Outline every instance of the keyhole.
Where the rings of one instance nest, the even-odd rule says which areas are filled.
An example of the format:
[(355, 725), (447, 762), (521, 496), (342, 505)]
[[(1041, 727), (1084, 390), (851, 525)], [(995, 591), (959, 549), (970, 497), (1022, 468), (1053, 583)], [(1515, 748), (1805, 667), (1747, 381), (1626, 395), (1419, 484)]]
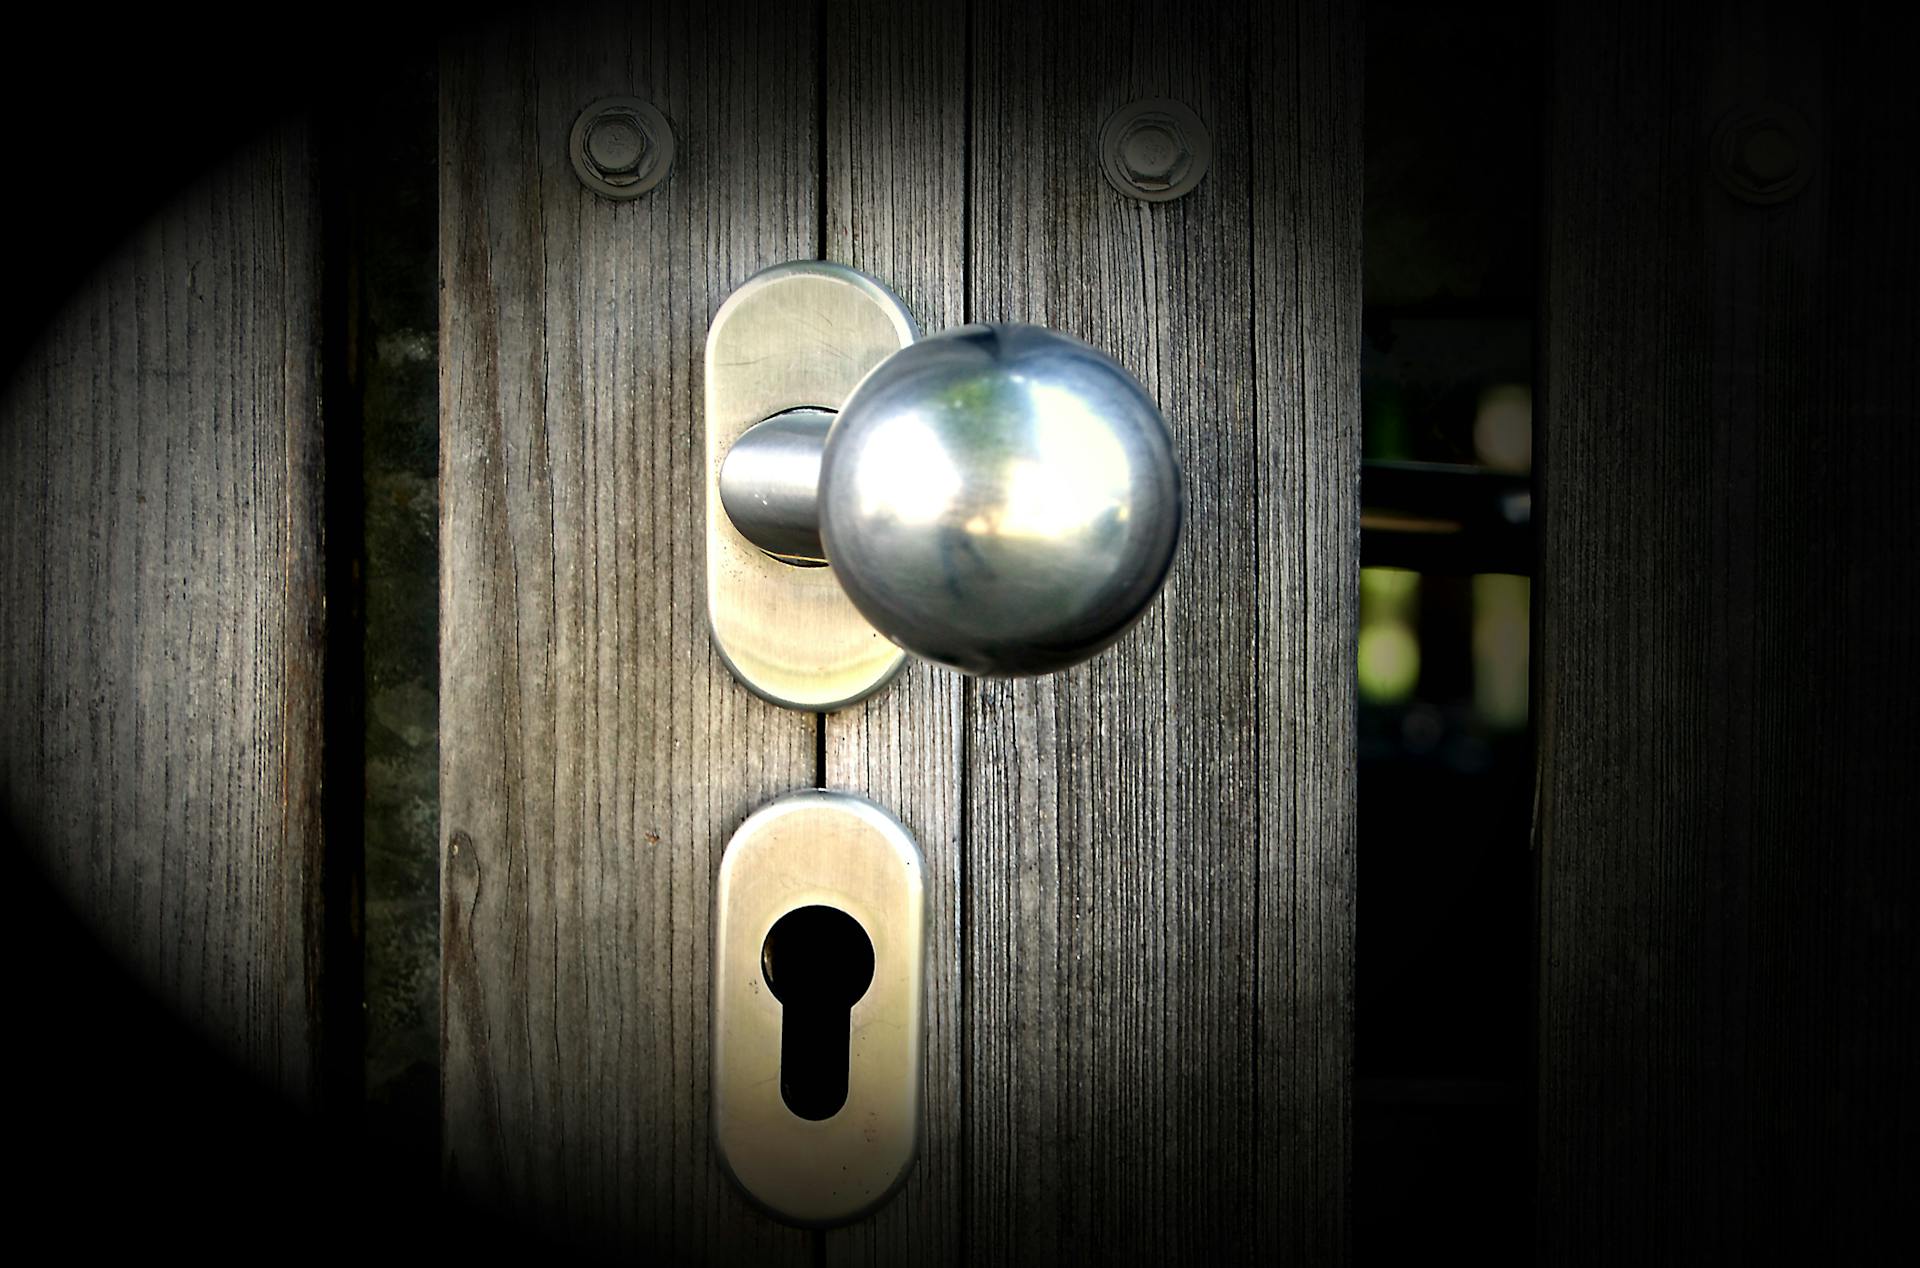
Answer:
[(793, 909), (774, 924), (762, 946), (762, 975), (782, 1007), (780, 1076), (782, 1099), (795, 1115), (815, 1122), (833, 1117), (847, 1100), (850, 1059), (850, 1011), (871, 985), (875, 965), (871, 938), (854, 918), (837, 908), (816, 905)]

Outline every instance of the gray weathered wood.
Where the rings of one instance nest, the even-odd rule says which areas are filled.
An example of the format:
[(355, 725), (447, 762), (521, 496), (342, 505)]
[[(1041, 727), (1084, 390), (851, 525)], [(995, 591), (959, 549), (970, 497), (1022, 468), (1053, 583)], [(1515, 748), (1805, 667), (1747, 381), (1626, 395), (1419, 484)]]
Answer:
[[(1606, 7), (1561, 3), (1552, 44), (1553, 124), (1548, 158), (1546, 354), (1536, 698), (1541, 760), (1536, 834), (1541, 866), (1539, 1234), (1542, 1263), (1862, 1262), (1905, 1227), (1916, 1183), (1914, 881), (1914, 728), (1904, 701), (1919, 646), (1905, 608), (1915, 580), (1907, 523), (1915, 481), (1917, 199), (1908, 159), (1920, 139), (1920, 109), (1905, 62), (1913, 45), (1866, 6)], [(1737, 202), (1714, 179), (1709, 140), (1729, 110), (1773, 101), (1797, 111), (1811, 126), (1811, 183), (1777, 207)]]
[[(1047, 13), (848, 3), (710, 31), (692, 14), (632, 32), (618, 13), (489, 29), (448, 52), (443, 75), (444, 461), (443, 755), (448, 1169), (459, 1189), (592, 1239), (723, 1261), (811, 1252), (856, 1263), (1297, 1253), (1321, 1263), (1343, 1254), (1351, 931), (1352, 653), (1357, 540), (1358, 32), (1317, 12), (1198, 14), (1182, 8)], [(1102, 662), (1050, 682), (970, 684), (918, 665), (879, 698), (822, 722), (768, 708), (734, 686), (709, 647), (702, 611), (696, 452), (700, 346), (711, 312), (756, 267), (820, 251), (881, 276), (932, 330), (970, 318), (1039, 320), (1090, 338), (1136, 368), (1172, 414), (1189, 475), (1193, 518), (1168, 598)], [(826, 784), (863, 790), (903, 816), (928, 856), (932, 922), (926, 1135), (907, 1190), (867, 1222), (818, 1237), (787, 1233), (744, 1206), (712, 1167), (705, 1122), (710, 869), (730, 829), (758, 802), (810, 777), (816, 736)], [(1161, 208), (1121, 200), (1099, 175), (1097, 130), (1114, 105), (1158, 93), (1184, 98), (1214, 125), (1216, 168), (1195, 196)], [(613, 209), (576, 189), (563, 139), (579, 104), (609, 91), (651, 96), (676, 122), (680, 165), (658, 195)]]
[[(1113, 650), (1085, 667), (1041, 681), (979, 683), (966, 704), (967, 1252), (985, 1261), (1339, 1260), (1344, 1254), (1352, 914), (1353, 676), (1358, 520), (1358, 28), (1313, 6), (980, 5), (973, 30), (969, 268), (971, 317), (1042, 322), (1086, 338), (1135, 370), (1168, 412), (1187, 477), (1189, 517), (1180, 556), (1159, 605)], [(1194, 194), (1161, 206), (1122, 200), (1099, 171), (1098, 129), (1114, 107), (1154, 95), (1186, 101), (1212, 129), (1214, 167)]]
[(162, 1001), (240, 1065), (304, 1106), (318, 1100), (322, 950), (321, 679), (323, 644), (318, 207), (306, 124), (280, 127), (232, 156), (143, 225), (58, 312), (7, 388), (0, 422), (0, 804), (20, 839), (106, 946)]
[[(721, 849), (744, 816), (773, 795), (814, 781), (815, 720), (758, 701), (731, 680), (706, 632), (702, 546), (702, 354), (707, 326), (724, 296), (759, 268), (817, 251), (815, 19), (806, 8), (696, 4), (635, 9), (597, 6), (481, 27), (447, 48), (442, 63), (442, 711), (444, 1152), (455, 1192), (550, 1231), (684, 1259), (799, 1261), (810, 1254), (809, 1238), (752, 1212), (713, 1161), (708, 1129), (710, 881)], [(678, 151), (671, 180), (639, 202), (610, 204), (582, 188), (568, 161), (567, 134), (580, 108), (606, 94), (650, 99), (673, 121)]]
[[(904, 299), (928, 334), (964, 321), (966, 132), (964, 8), (953, 4), (852, 0), (827, 6), (825, 59), (825, 255), (880, 277)], [(964, 679), (912, 660), (893, 686), (864, 704), (825, 718), (825, 785), (861, 791), (895, 812), (915, 835), (926, 861), (928, 889), (927, 1015), (924, 1124), (918, 1161), (903, 1192), (869, 1219), (828, 1235), (828, 1259), (883, 1264), (957, 1262), (961, 1254), (960, 1197), (963, 1179), (961, 1075), (966, 1034), (961, 938), (966, 892), (961, 836), (960, 713)]]

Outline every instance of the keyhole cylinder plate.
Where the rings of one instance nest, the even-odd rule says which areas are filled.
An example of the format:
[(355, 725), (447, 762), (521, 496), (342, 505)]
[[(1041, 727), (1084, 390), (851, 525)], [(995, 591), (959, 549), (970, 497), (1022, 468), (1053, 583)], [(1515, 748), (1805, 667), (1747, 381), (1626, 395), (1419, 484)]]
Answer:
[[(712, 1123), (718, 1158), (742, 1189), (765, 1210), (786, 1222), (818, 1228), (854, 1220), (880, 1206), (903, 1182), (917, 1154), (922, 1095), (925, 927), (923, 864), (916, 843), (893, 815), (854, 794), (810, 789), (787, 794), (750, 815), (727, 846), (716, 878), (713, 964)], [(826, 1050), (818, 1008), (845, 1008), (845, 1096), (819, 1068)], [(785, 1069), (786, 1024), (797, 1009), (804, 1017), (805, 1069)], [(867, 970), (847, 921), (870, 943), (871, 977), (850, 1004), (841, 1004)]]

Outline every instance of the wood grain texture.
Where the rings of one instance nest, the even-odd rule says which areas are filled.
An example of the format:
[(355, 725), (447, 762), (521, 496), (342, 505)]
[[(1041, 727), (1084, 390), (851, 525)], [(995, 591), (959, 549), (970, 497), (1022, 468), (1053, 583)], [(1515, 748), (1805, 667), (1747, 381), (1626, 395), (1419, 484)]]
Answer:
[[(443, 1131), (447, 1177), (459, 1196), (558, 1236), (683, 1260), (798, 1262), (811, 1254), (808, 1236), (753, 1213), (713, 1161), (708, 1124), (711, 879), (724, 843), (752, 808), (814, 778), (815, 720), (756, 700), (733, 681), (711, 645), (705, 618), (700, 424), (704, 335), (720, 301), (757, 269), (817, 251), (815, 26), (805, 9), (703, 4), (574, 8), (476, 29), (445, 47), (441, 76), (442, 514)], [(672, 120), (677, 151), (671, 179), (637, 202), (607, 203), (582, 188), (568, 160), (568, 131), (582, 107), (605, 95), (640, 95)]]
[[(1358, 31), (1316, 13), (1063, 12), (837, 3), (743, 27), (676, 15), (642, 35), (616, 12), (488, 29), (448, 51), (443, 72), (443, 813), (449, 849), (444, 920), (447, 1168), (459, 1189), (594, 1242), (725, 1262), (814, 1254), (838, 1262), (1307, 1256), (1336, 1262), (1344, 1252), (1353, 770), (1352, 653), (1358, 522)], [(895, 287), (930, 331), (971, 319), (1040, 321), (1089, 338), (1135, 369), (1172, 414), (1189, 478), (1192, 521), (1168, 596), (1118, 649), (1090, 667), (1043, 683), (973, 685), (920, 665), (865, 705), (822, 720), (771, 709), (737, 689), (710, 648), (702, 615), (696, 451), (700, 343), (714, 308), (754, 268), (819, 250)], [(920, 1161), (897, 1200), (859, 1225), (808, 1238), (751, 1213), (713, 1169), (706, 1131), (709, 875), (729, 831), (758, 802), (810, 778), (817, 735), (824, 783), (865, 792), (903, 817), (928, 857), (931, 929), (926, 1124)], [(1151, 94), (1180, 96), (1214, 124), (1215, 171), (1194, 197), (1157, 208), (1120, 199), (1099, 174), (1098, 127), (1119, 103)], [(577, 190), (563, 140), (579, 104), (610, 91), (654, 98), (675, 121), (683, 164), (658, 195), (614, 209)]]
[[(1135, 371), (1169, 415), (1186, 475), (1189, 515), (1179, 556), (1160, 602), (1119, 645), (1087, 666), (1043, 680), (978, 683), (966, 697), (967, 1254), (982, 1261), (1339, 1261), (1344, 1255), (1351, 976), (1354, 737), (1353, 656), (1358, 530), (1358, 28), (1312, 6), (979, 5), (974, 14), (968, 294), (974, 319), (1038, 321), (1087, 339)], [(1099, 129), (1112, 110), (1135, 98), (1166, 96), (1189, 104), (1212, 130), (1213, 167), (1194, 194), (1158, 206), (1120, 198), (1099, 170)]]
[[(926, 334), (961, 324), (965, 318), (966, 33), (964, 7), (921, 0), (849, 0), (827, 5), (824, 52), (826, 256), (876, 275), (907, 303)], [(928, 930), (926, 986), (925, 1114), (918, 1160), (902, 1192), (872, 1217), (827, 1235), (828, 1262), (951, 1263), (963, 1254), (960, 1226), (964, 1164), (961, 1077), (967, 1032), (961, 938), (968, 883), (961, 841), (960, 719), (965, 679), (912, 658), (891, 687), (860, 705), (824, 718), (825, 786), (858, 790), (893, 811), (916, 837), (926, 863)]]
[(323, 920), (320, 727), (323, 641), (318, 208), (307, 125), (279, 127), (235, 154), (143, 225), (59, 311), (7, 387), (0, 422), (0, 803), (20, 842), (107, 947), (162, 1001), (241, 1067), (306, 1107), (319, 1099)]
[[(1909, 677), (1919, 646), (1901, 607), (1915, 580), (1904, 524), (1915, 481), (1917, 199), (1909, 164), (1920, 122), (1904, 61), (1914, 33), (1889, 30), (1867, 6), (1613, 7), (1561, 4), (1556, 16), (1547, 194), (1546, 406), (1543, 414), (1536, 696), (1541, 758), (1536, 833), (1541, 863), (1539, 1248), (1543, 1263), (1861, 1262), (1904, 1231), (1916, 1173), (1914, 858), (1913, 728), (1885, 693)], [(1779, 102), (1807, 119), (1811, 181), (1797, 197), (1770, 207), (1736, 201), (1714, 178), (1710, 140), (1731, 110)]]

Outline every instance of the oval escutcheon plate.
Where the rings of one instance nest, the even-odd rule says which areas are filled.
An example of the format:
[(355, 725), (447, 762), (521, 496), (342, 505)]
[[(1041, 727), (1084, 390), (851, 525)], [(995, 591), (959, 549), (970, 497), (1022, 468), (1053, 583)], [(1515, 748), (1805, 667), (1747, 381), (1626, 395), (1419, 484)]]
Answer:
[(919, 335), (906, 306), (877, 280), (843, 265), (805, 261), (774, 266), (752, 276), (723, 303), (710, 328), (706, 358), (706, 520), (708, 617), (715, 642), (732, 673), (753, 692), (785, 707), (827, 712), (854, 703), (889, 683), (906, 657), (859, 615), (828, 567), (798, 567), (774, 559), (746, 540), (728, 519), (719, 496), (719, 471), (730, 447), (748, 429), (772, 415), (806, 406), (837, 411), (866, 372)]
[[(917, 1155), (922, 1107), (925, 926), (924, 874), (921, 853), (906, 829), (887, 811), (853, 794), (809, 788), (782, 796), (749, 816), (724, 851), (715, 886), (712, 1019), (712, 1125), (719, 1161), (754, 1202), (785, 1222), (826, 1227), (859, 1218), (885, 1202), (901, 1186)], [(857, 964), (837, 945), (836, 932), (857, 942)], [(832, 990), (837, 975), (847, 989)]]

